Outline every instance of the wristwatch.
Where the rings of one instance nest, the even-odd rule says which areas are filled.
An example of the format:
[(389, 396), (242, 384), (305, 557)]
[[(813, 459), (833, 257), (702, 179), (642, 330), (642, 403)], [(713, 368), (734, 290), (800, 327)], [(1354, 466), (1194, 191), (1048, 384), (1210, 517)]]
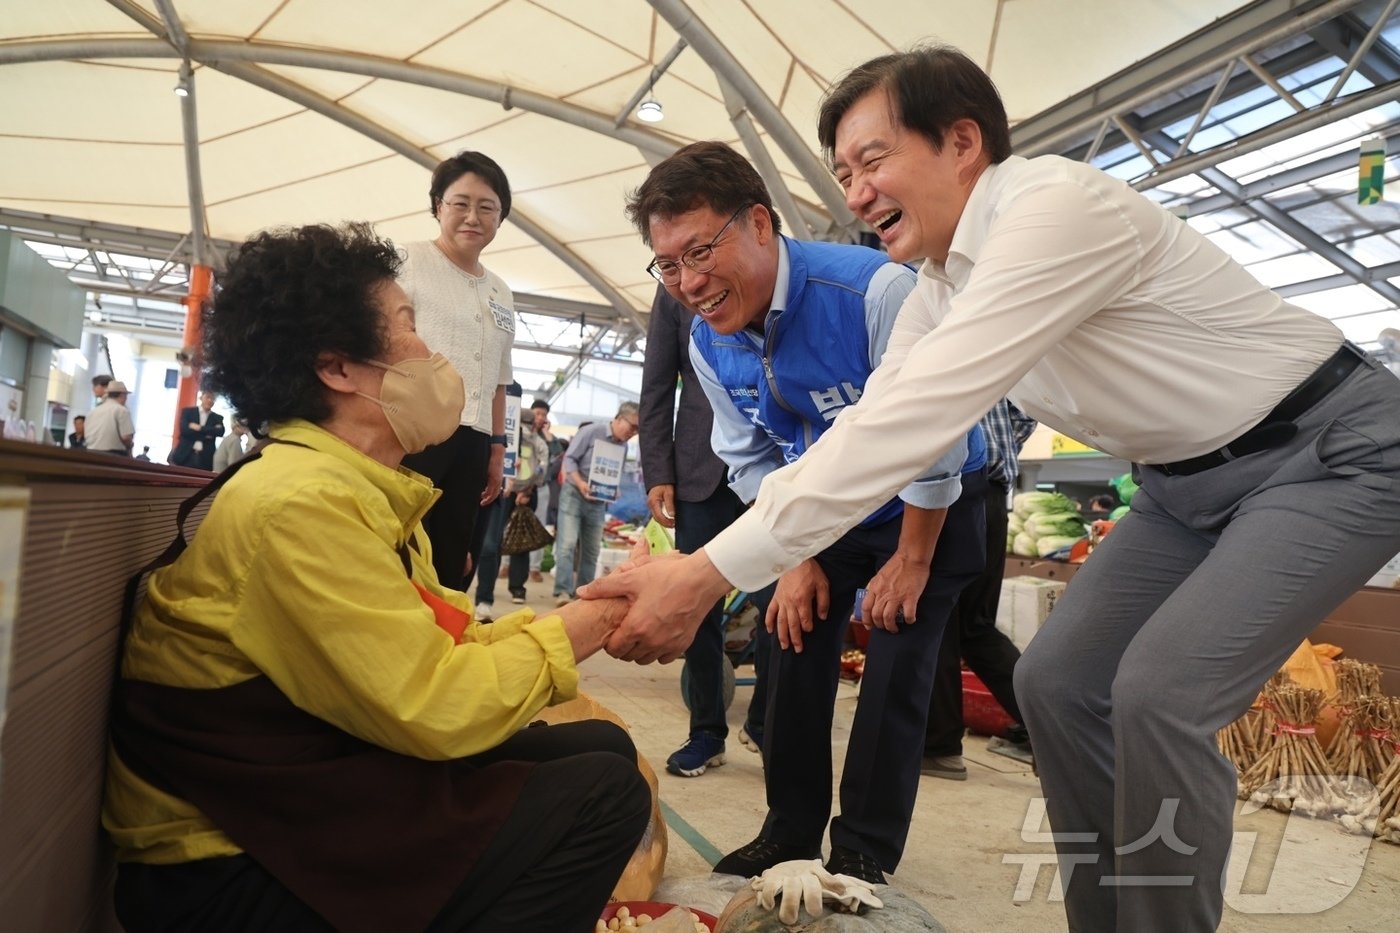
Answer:
[(506, 444), (506, 436), (503, 434), (490, 435), (490, 445), (498, 445), (504, 447)]

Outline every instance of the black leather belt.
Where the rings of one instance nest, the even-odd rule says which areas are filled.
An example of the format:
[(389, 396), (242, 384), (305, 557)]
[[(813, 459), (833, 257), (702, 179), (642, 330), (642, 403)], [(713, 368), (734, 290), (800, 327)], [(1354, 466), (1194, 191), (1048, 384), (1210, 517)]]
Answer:
[(1297, 432), (1296, 420), (1343, 382), (1363, 360), (1363, 351), (1349, 343), (1343, 343), (1339, 349), (1304, 381), (1275, 406), (1261, 421), (1225, 446), (1205, 454), (1173, 463), (1150, 465), (1168, 475), (1190, 475), (1207, 470), (1247, 455), (1280, 446), (1293, 438)]

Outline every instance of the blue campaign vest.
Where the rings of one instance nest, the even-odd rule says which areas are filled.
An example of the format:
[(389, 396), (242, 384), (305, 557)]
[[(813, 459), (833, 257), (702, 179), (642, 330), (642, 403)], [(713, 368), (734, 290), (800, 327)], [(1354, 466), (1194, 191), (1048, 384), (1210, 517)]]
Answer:
[[(864, 294), (872, 277), (889, 259), (885, 254), (868, 248), (786, 239), (790, 269), (786, 309), (768, 313), (762, 338), (748, 328), (730, 336), (719, 335), (698, 315), (692, 320), (692, 341), (713, 370), (739, 412), (775, 442), (787, 462), (796, 461), (827, 429), (842, 409), (858, 400), (872, 371)], [(969, 433), (969, 456), (963, 471), (979, 469), (985, 462), (985, 445), (978, 427)], [(900, 514), (903, 505), (896, 496), (861, 523), (865, 526), (880, 524)]]

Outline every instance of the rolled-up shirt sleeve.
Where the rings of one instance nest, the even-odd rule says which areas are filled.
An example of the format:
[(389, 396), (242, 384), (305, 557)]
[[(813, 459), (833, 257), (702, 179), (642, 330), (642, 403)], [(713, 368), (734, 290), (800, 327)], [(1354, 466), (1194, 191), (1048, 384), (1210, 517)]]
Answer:
[[(895, 356), (891, 365), (900, 366), (913, 342), (908, 328), (901, 332), (899, 339), (891, 343), (900, 310), (915, 287), (917, 277), (907, 266), (891, 262), (882, 267), (871, 279), (865, 294), (866, 317), (872, 370), (877, 369), (893, 349)], [(908, 504), (927, 509), (945, 508), (955, 503), (961, 493), (961, 470), (967, 455), (966, 436), (916, 479), (899, 492), (900, 499)]]

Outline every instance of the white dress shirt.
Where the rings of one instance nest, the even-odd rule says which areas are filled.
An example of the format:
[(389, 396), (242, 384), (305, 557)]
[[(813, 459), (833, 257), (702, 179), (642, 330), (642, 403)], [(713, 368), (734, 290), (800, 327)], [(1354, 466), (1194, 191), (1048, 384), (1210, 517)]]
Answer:
[(488, 435), (492, 433), (492, 403), (497, 387), (513, 381), (511, 354), (515, 331), (515, 313), (511, 289), (487, 268), (483, 277), (472, 276), (449, 259), (432, 240), (406, 244), (406, 258), (397, 278), (415, 309), (417, 330), (430, 350), (443, 353), (463, 379), (466, 397), (459, 422)]
[(916, 289), (900, 311), (885, 357), (862, 396), (800, 461), (768, 476), (752, 509), (704, 549), (720, 573), (742, 589), (754, 591), (836, 539), (948, 449), (1003, 395), (1040, 422), (1112, 455), (1143, 463), (1170, 463), (1218, 449), (1256, 423), (1337, 349), (1343, 339), (1335, 325), (1274, 295), (1206, 238), (1124, 183), (1082, 163), (1048, 155), (1031, 160), (1015, 157), (987, 169), (978, 180), (956, 228), (947, 263), (925, 262)]

